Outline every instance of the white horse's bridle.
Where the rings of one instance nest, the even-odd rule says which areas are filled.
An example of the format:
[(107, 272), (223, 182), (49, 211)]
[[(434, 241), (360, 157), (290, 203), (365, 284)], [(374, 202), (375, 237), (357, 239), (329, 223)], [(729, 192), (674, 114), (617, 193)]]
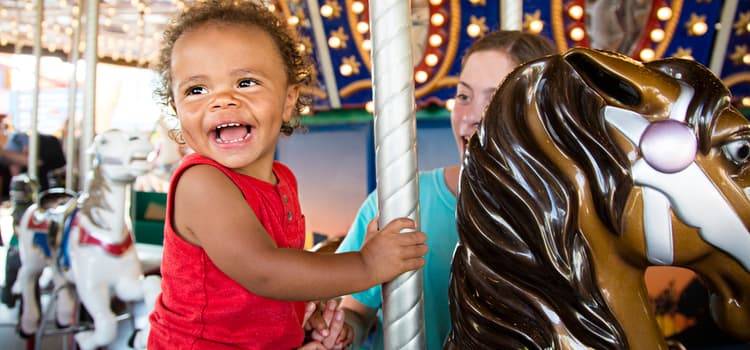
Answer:
[(633, 160), (630, 170), (635, 184), (642, 186), (643, 198), (643, 221), (648, 259), (652, 264), (671, 265), (674, 261), (673, 238), (670, 208), (674, 209), (676, 216), (686, 224), (699, 229), (700, 236), (707, 242), (731, 255), (750, 272), (750, 234), (737, 214), (712, 181), (695, 162), (698, 147), (696, 137), (690, 125), (686, 123), (687, 108), (694, 94), (693, 88), (680, 82), (681, 90), (679, 98), (672, 106), (668, 119), (651, 122), (642, 115), (629, 110), (608, 106), (604, 108), (605, 120), (637, 147), (640, 158)]

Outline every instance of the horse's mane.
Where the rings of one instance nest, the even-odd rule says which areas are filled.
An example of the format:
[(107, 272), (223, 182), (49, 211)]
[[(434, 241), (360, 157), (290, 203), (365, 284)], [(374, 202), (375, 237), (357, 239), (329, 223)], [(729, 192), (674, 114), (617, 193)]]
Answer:
[[(544, 153), (532, 134), (527, 119), (538, 118), (547, 130), (550, 140), (585, 173), (595, 205), (595, 213), (613, 235), (621, 231), (623, 207), (633, 186), (627, 156), (615, 146), (601, 113), (605, 100), (581, 78), (568, 61), (558, 55), (534, 61), (515, 70), (496, 93), (486, 111), (483, 123), (469, 143), (463, 166), (457, 212), (460, 242), (454, 256), (450, 294), (453, 330), (448, 342), (460, 343), (460, 348), (536, 349), (565, 347), (560, 344), (579, 344), (598, 349), (627, 349), (628, 345), (622, 330), (597, 286), (588, 246), (578, 228), (579, 204), (577, 187)], [(690, 105), (688, 122), (697, 128), (701, 151), (706, 154), (711, 142), (702, 138), (709, 134), (713, 116), (728, 106), (728, 100), (715, 99), (705, 103), (722, 86), (704, 67), (682, 60), (673, 59), (656, 62), (645, 67), (676, 76), (687, 83), (707, 85), (696, 89), (696, 97)], [(707, 105), (714, 107), (707, 110), (697, 110)]]
[(105, 181), (105, 177), (101, 169), (97, 164), (95, 164), (91, 170), (91, 177), (88, 182), (86, 191), (79, 200), (79, 206), (80, 214), (87, 216), (95, 226), (105, 230), (109, 229), (106, 223), (101, 222), (100, 218), (96, 215), (93, 209), (112, 211), (113, 209), (110, 204), (106, 200), (106, 193), (110, 191), (109, 184)]

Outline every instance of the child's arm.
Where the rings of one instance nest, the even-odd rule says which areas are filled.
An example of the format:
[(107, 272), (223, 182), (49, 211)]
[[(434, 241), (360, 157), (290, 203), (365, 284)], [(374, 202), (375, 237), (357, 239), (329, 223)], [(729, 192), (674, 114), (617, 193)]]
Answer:
[(419, 268), (424, 265), (426, 235), (421, 232), (399, 233), (405, 229), (414, 229), (414, 221), (407, 219), (396, 219), (376, 234), (370, 236), (361, 251), (341, 254), (318, 254), (297, 249), (278, 248), (263, 227), (235, 184), (215, 167), (198, 165), (186, 170), (180, 178), (175, 193), (173, 226), (184, 239), (203, 248), (216, 266), (251, 292), (266, 297), (284, 300), (312, 300), (329, 298), (363, 290), (390, 280), (402, 273)]

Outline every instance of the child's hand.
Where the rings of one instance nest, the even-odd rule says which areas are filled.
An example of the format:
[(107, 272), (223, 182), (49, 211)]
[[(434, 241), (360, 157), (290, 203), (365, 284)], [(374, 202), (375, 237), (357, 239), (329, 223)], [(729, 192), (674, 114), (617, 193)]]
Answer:
[(401, 231), (407, 229), (415, 229), (415, 222), (407, 218), (400, 218), (392, 220), (381, 230), (377, 232), (377, 217), (368, 224), (366, 239), (360, 251), (363, 257), (366, 269), (372, 281), (377, 285), (391, 280), (405, 272), (420, 268), (426, 263), (423, 257), (429, 250), (425, 244), (427, 238), (425, 233), (419, 231), (402, 233)]

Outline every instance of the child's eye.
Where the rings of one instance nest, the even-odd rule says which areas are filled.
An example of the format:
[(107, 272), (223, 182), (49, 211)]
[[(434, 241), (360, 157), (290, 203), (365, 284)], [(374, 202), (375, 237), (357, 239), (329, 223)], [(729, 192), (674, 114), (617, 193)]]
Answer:
[(193, 95), (200, 94), (204, 94), (208, 91), (207, 90), (205, 87), (197, 86), (193, 86), (195, 87), (191, 87), (186, 90), (186, 95)]
[(252, 79), (244, 79), (239, 82), (239, 87), (251, 87), (257, 85), (257, 81)]

